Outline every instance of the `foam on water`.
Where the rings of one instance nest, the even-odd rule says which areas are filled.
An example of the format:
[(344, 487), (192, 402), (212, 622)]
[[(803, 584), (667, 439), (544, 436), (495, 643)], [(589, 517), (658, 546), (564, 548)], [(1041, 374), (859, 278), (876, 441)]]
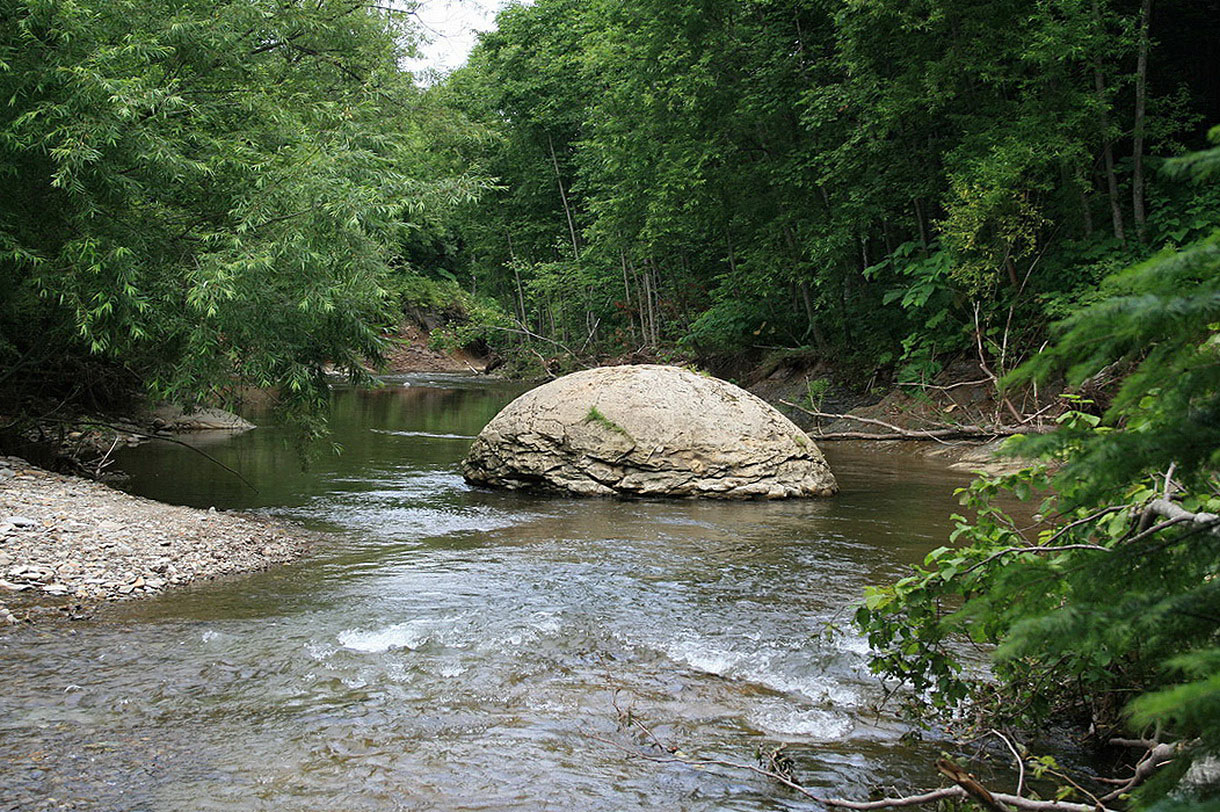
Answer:
[[(311, 520), (345, 532), (319, 554), (283, 569), (119, 607), (134, 622), (87, 624), (70, 640), (27, 636), (28, 645), (0, 645), (6, 690), (0, 694), (0, 765), (31, 753), (65, 753), (47, 774), (74, 776), (85, 751), (95, 780), (68, 800), (83, 800), (94, 786), (138, 793), (161, 775), (153, 796), (103, 796), (105, 808), (262, 809), (330, 808), (374, 812), (390, 807), (534, 809), (556, 806), (598, 812), (623, 809), (774, 810), (805, 808), (764, 780), (630, 760), (619, 748), (594, 745), (589, 734), (616, 737), (616, 702), (686, 751), (746, 761), (758, 747), (786, 741), (809, 779), (832, 795), (890, 782), (935, 759), (925, 750), (908, 756), (901, 724), (867, 711), (881, 690), (864, 667), (867, 643), (855, 633), (825, 634), (864, 588), (926, 553), (921, 537), (945, 535), (949, 527), (922, 522), (936, 493), (912, 480), (912, 464), (894, 464), (893, 487), (875, 478), (879, 463), (870, 455), (858, 464), (867, 479), (846, 468), (840, 497), (808, 504), (583, 501), (471, 489), (459, 475), (462, 446), (501, 405), (477, 379), (440, 397), (419, 393), (340, 395), (335, 436), (349, 451), (298, 477), (275, 448), (253, 458), (274, 474), (257, 500), (238, 489), (232, 506)], [(222, 506), (212, 489), (227, 483), (205, 479), (191, 497)], [(233, 439), (238, 451), (264, 441), (260, 430)], [(123, 747), (90, 749), (102, 729)], [(158, 768), (154, 776), (130, 767), (127, 753)], [(176, 477), (200, 467), (179, 463), (165, 469)], [(71, 782), (46, 789), (68, 793)]]
[(836, 668), (832, 671), (822, 668), (816, 657), (800, 649), (772, 644), (746, 650), (718, 646), (715, 641), (698, 635), (682, 637), (661, 648), (668, 657), (695, 670), (718, 676), (746, 681), (782, 693), (793, 694), (817, 703), (829, 703), (837, 707), (854, 708), (863, 704), (859, 689), (843, 680), (853, 669)]
[(374, 433), (392, 436), (437, 439), (474, 439), (475, 435), (435, 433), (421, 431), (389, 430), (383, 429), (369, 429)]
[(802, 707), (785, 701), (767, 700), (759, 703), (749, 714), (748, 718), (751, 724), (772, 735), (795, 738), (804, 741), (831, 741), (841, 739), (852, 732), (854, 725), (849, 716), (831, 709)]
[(367, 653), (380, 653), (399, 648), (413, 650), (417, 649), (432, 639), (431, 630), (418, 621), (408, 621), (377, 630), (350, 629), (340, 632), (337, 636), (338, 643), (345, 649)]

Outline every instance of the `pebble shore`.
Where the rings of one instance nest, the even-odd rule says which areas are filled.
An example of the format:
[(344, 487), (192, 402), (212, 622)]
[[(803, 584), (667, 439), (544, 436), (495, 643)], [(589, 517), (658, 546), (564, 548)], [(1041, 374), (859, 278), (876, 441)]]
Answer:
[(298, 558), (308, 546), (308, 533), (255, 516), (168, 505), (123, 493), (100, 483), (42, 470), (17, 457), (0, 457), (0, 624), (18, 622), (20, 613), (45, 602), (84, 604), (143, 596), (202, 579), (260, 570)]

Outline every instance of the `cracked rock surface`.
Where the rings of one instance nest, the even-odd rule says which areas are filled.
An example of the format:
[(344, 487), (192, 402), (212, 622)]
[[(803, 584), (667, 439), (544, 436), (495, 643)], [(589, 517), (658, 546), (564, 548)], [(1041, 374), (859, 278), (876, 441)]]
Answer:
[(729, 499), (768, 499), (832, 495), (838, 488), (819, 448), (798, 427), (763, 400), (730, 383), (673, 366), (641, 365), (592, 368), (559, 378), (522, 395), (502, 410), (475, 439), (462, 467), (468, 482), (515, 489), (536, 489), (584, 495), (625, 496), (694, 496)]

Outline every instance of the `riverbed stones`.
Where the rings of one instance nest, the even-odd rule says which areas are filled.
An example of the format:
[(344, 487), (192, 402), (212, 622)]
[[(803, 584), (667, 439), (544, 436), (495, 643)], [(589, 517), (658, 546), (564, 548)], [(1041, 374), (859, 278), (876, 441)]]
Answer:
[(523, 394), (502, 410), (475, 439), (463, 465), (464, 477), (471, 483), (514, 489), (534, 489), (584, 495), (708, 497), (726, 499), (770, 499), (833, 495), (838, 487), (820, 451), (809, 437), (769, 404), (730, 383), (673, 366), (637, 365), (598, 368), (570, 374)]
[(208, 578), (259, 570), (296, 558), (305, 550), (313, 535), (299, 528), (284, 526), (261, 517), (168, 505), (122, 493), (102, 484), (39, 469), (16, 457), (0, 457), (0, 462), (15, 472), (13, 477), (0, 483), (0, 599), (25, 605), (42, 598), (83, 601), (152, 595), (169, 587)]

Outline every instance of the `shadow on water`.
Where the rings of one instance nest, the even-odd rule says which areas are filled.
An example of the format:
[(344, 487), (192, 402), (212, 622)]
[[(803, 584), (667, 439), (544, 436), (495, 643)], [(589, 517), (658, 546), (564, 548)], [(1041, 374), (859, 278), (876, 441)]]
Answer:
[(749, 762), (758, 746), (788, 743), (809, 786), (859, 797), (865, 787), (929, 781), (937, 747), (902, 743), (903, 725), (875, 707), (882, 695), (864, 666), (865, 646), (845, 622), (863, 586), (889, 577), (942, 541), (962, 475), (916, 457), (890, 457), (842, 447), (826, 449), (844, 490), (835, 499), (769, 503), (579, 500), (477, 490), (462, 482), (457, 464), (475, 433), (518, 391), (436, 376), (404, 379), (375, 392), (338, 391), (334, 398), (333, 436), (345, 449), (302, 470), (276, 428), (263, 428), (208, 445), (208, 451), (260, 485), (259, 494), (182, 447), (154, 443), (126, 452), (119, 464), (133, 475), (125, 487), (144, 496), (203, 507), (254, 509), (334, 532), (333, 540), (308, 559), (274, 570), (114, 607), (94, 622), (0, 634), (5, 691), (0, 699), (0, 772), (8, 796), (23, 809), (51, 797), (90, 809), (614, 809), (765, 810), (810, 808), (809, 804), (760, 778), (631, 760), (618, 748), (632, 743), (616, 726), (615, 702), (688, 751)]

